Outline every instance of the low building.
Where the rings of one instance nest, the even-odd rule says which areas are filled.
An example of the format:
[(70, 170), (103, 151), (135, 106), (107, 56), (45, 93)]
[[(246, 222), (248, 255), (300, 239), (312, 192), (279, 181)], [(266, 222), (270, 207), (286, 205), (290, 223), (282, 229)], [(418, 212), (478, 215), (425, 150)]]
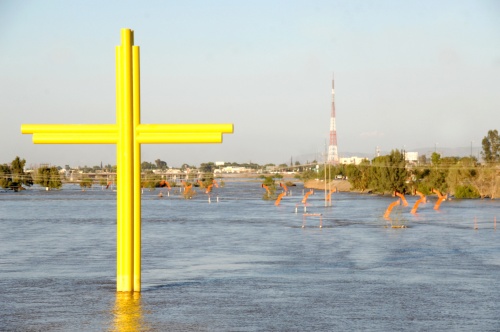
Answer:
[(251, 169), (243, 167), (238, 167), (229, 166), (218, 169), (214, 169), (214, 173), (248, 173), (252, 171)]
[(412, 163), (417, 163), (418, 161), (418, 152), (405, 152), (405, 161)]
[(359, 165), (363, 160), (367, 160), (367, 158), (354, 156), (352, 157), (350, 157), (340, 158), (340, 164), (345, 165), (351, 164), (355, 165)]

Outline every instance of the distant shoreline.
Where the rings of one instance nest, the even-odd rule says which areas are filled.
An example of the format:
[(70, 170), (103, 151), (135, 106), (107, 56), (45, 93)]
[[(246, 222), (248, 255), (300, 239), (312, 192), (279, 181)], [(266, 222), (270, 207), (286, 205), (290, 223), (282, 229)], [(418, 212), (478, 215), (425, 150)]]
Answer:
[(312, 189), (322, 190), (326, 189), (330, 189), (334, 191), (343, 192), (350, 192), (351, 190), (351, 184), (346, 180), (334, 180), (330, 182), (326, 182), (323, 180), (318, 180), (309, 180), (305, 181), (304, 186), (305, 188)]

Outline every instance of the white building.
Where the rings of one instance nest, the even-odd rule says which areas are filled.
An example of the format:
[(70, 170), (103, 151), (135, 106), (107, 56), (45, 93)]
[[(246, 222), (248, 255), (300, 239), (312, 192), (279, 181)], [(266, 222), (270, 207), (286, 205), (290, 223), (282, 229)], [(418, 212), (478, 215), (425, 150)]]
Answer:
[(353, 156), (353, 157), (340, 158), (340, 164), (346, 165), (348, 164), (352, 164), (357, 165), (361, 163), (362, 161), (368, 159), (366, 158), (365, 158)]
[(410, 162), (417, 163), (418, 161), (418, 152), (405, 152), (405, 161)]

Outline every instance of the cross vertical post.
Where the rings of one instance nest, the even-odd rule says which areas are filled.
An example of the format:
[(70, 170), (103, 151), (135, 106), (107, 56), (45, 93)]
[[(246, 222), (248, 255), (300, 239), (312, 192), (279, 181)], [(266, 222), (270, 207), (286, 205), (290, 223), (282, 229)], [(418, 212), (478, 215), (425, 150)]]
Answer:
[[(141, 144), (136, 140), (134, 140), (133, 168), (134, 172), (134, 181), (133, 186), (134, 190), (133, 194), (134, 200), (134, 218), (133, 222), (134, 238), (134, 257), (134, 267), (133, 271), (134, 275), (134, 290), (140, 291), (141, 287), (141, 205)], [(140, 66), (139, 47), (134, 45), (133, 50), (133, 61), (132, 65), (133, 71), (133, 117), (134, 137), (137, 137), (136, 130), (140, 124)]]
[[(119, 177), (117, 176), (117, 186), (121, 189), (121, 194), (117, 202), (117, 209), (122, 217), (117, 222), (118, 241), (117, 246), (117, 253), (120, 253), (117, 274), (117, 288), (121, 291), (130, 291), (134, 290), (134, 261), (135, 253), (134, 245), (135, 241), (134, 230), (134, 149), (135, 145), (134, 138), (135, 131), (134, 124), (134, 92), (134, 80), (136, 79), (133, 74), (133, 32), (128, 29), (121, 29), (121, 44), (118, 48), (119, 62), (118, 68), (120, 72), (121, 82), (117, 95), (120, 100), (118, 116), (118, 128), (120, 139), (117, 145), (117, 152), (120, 163), (117, 164)], [(140, 231), (139, 229), (137, 236), (139, 238)]]
[(141, 292), (141, 144), (167, 144), (222, 143), (222, 134), (227, 133), (233, 133), (233, 124), (140, 124), (140, 70), (139, 47), (134, 45), (133, 31), (129, 29), (121, 29), (121, 45), (116, 47), (116, 124), (81, 125), (77, 124), (25, 124), (21, 126), (22, 134), (33, 134), (33, 143), (38, 144), (116, 144), (117, 180), (117, 240), (116, 245), (117, 251), (116, 272), (117, 291), (130, 292)]

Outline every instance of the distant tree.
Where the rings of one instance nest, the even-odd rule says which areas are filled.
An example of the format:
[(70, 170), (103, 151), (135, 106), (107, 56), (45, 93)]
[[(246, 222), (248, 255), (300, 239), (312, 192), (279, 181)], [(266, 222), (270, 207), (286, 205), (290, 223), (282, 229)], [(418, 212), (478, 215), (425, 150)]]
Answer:
[(164, 169), (168, 169), (167, 163), (166, 162), (159, 159), (157, 159), (156, 161), (155, 159), (156, 168), (164, 170)]
[(359, 165), (355, 165), (351, 164), (346, 166), (345, 170), (345, 174), (347, 175), (349, 181), (353, 188), (353, 189), (357, 189), (362, 191), (367, 190), (370, 182), (370, 174), (371, 170), (369, 161), (365, 159)]
[(33, 185), (33, 181), (31, 175), (24, 172), (24, 168), (26, 161), (17, 157), (11, 162), (10, 166), (6, 165), (0, 165), (0, 186), (3, 188), (10, 188), (16, 190), (23, 189), (23, 185), (25, 186), (29, 186)]
[(36, 178), (35, 183), (41, 185), (39, 186), (46, 187), (52, 189), (59, 189), (62, 187), (62, 183), (58, 169), (55, 167), (51, 167), (45, 166), (37, 169), (37, 174)]
[(263, 175), (259, 177), (263, 179), (262, 186), (266, 186), (267, 188), (262, 197), (262, 199), (267, 200), (276, 199), (276, 186), (275, 179), (271, 176), (263, 176)]
[(442, 166), (449, 166), (456, 165), (460, 159), (461, 158), (454, 156), (456, 157), (444, 157), (439, 160), (439, 164)]
[(141, 187), (144, 188), (148, 188), (151, 190), (160, 186), (162, 180), (162, 176), (158, 174), (154, 174), (153, 172), (147, 172), (141, 180)]
[(81, 169), (83, 173), (89, 173), (93, 171), (93, 168), (89, 167), (86, 165), (81, 168)]
[(215, 168), (215, 164), (213, 162), (209, 162), (207, 163), (201, 163), (200, 168), (199, 166), (199, 171), (203, 173), (213, 173), (213, 172)]
[(406, 193), (406, 181), (408, 177), (407, 171), (405, 165), (404, 155), (398, 150), (392, 150), (390, 155), (380, 156), (373, 159), (372, 164), (371, 180), (369, 186), (376, 191), (384, 193), (385, 192), (397, 191), (402, 193)]
[(497, 130), (489, 130), (487, 136), (484, 137), (482, 141), (482, 146), (483, 150), (481, 154), (486, 163), (499, 162), (500, 160), (500, 140), (499, 135)]
[(431, 161), (433, 165), (435, 165), (439, 164), (439, 163), (441, 156), (439, 153), (435, 152), (433, 152), (431, 156)]
[(471, 185), (460, 185), (455, 188), (455, 192), (454, 196), (457, 198), (476, 198), (480, 197), (480, 195), (478, 191)]
[(155, 164), (145, 161), (141, 163), (141, 170), (151, 170), (156, 168)]
[(500, 186), (500, 176), (497, 175), (497, 169), (490, 167), (481, 167), (477, 168), (478, 175), (471, 180), (475, 188), (478, 192), (481, 198), (488, 197), (492, 198), (497, 198)]
[(9, 166), (5, 164), (1, 165), (0, 166), (0, 186), (3, 188), (10, 188), (12, 181), (12, 179), (11, 170)]
[[(325, 168), (323, 165), (320, 169), (320, 173), (316, 176), (320, 179), (328, 178), (326, 179), (332, 179), (339, 175), (343, 177), (346, 173), (346, 169), (345, 165), (340, 165), (334, 166), (330, 164), (327, 164)], [(325, 175), (326, 172), (326, 177)]]
[(93, 180), (90, 178), (85, 178), (81, 180), (79, 184), (83, 191), (84, 190), (87, 188), (91, 188), (93, 184)]
[(307, 168), (304, 170), (299, 174), (297, 174), (296, 173), (295, 178), (299, 179), (304, 182), (309, 180), (314, 179), (318, 177), (317, 173), (309, 168)]
[(418, 160), (419, 164), (425, 165), (426, 163), (427, 165), (427, 157), (425, 154), (420, 156), (419, 155)]
[(184, 165), (183, 163), (180, 169), (183, 171), (187, 170), (188, 169), (193, 169), (197, 167), (191, 166), (188, 164), (184, 163)]
[(473, 180), (477, 175), (477, 171), (475, 167), (475, 164), (470, 157), (466, 157), (456, 161), (454, 164), (449, 165), (447, 174), (446, 179), (446, 183), (449, 190), (454, 193), (457, 198), (468, 198), (479, 197), (479, 192), (472, 186)]

